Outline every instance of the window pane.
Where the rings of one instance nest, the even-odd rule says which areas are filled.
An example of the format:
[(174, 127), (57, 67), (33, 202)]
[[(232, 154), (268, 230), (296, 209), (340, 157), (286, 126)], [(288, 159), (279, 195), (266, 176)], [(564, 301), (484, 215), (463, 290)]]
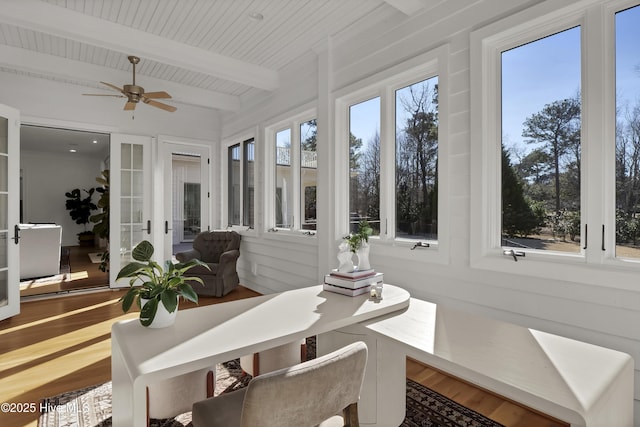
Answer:
[(350, 117), (349, 128), (349, 170), (350, 174), (349, 203), (349, 215), (350, 231), (356, 231), (359, 221), (366, 219), (374, 230), (373, 235), (380, 235), (380, 102), (380, 98), (376, 97), (367, 101), (350, 106), (349, 113)]
[(311, 230), (316, 230), (316, 199), (317, 177), (317, 153), (316, 148), (317, 138), (317, 128), (316, 119), (300, 124), (300, 168), (301, 196), (302, 203), (301, 207), (302, 229)]
[(617, 13), (615, 18), (616, 32), (616, 107), (617, 117), (616, 140), (616, 256), (628, 258), (640, 258), (640, 64), (638, 53), (637, 42), (640, 38), (640, 5)]
[(286, 129), (276, 133), (276, 201), (275, 205), (276, 227), (287, 228), (291, 228), (293, 223), (292, 212), (293, 195), (291, 161), (291, 129)]
[(253, 139), (244, 142), (244, 155), (243, 159), (244, 167), (243, 171), (244, 175), (243, 208), (243, 221), (244, 225), (252, 227), (254, 226), (254, 186), (255, 144)]
[(228, 148), (228, 221), (230, 225), (240, 225), (240, 149), (240, 145), (238, 144)]
[(396, 237), (437, 240), (437, 167), (438, 145), (438, 78), (434, 77), (427, 80), (419, 82), (396, 91), (396, 224)]
[(501, 53), (502, 55), (502, 246), (565, 252), (580, 252), (581, 215), (580, 208), (581, 126), (580, 121), (581, 104), (580, 93), (581, 84), (580, 28), (576, 27)]

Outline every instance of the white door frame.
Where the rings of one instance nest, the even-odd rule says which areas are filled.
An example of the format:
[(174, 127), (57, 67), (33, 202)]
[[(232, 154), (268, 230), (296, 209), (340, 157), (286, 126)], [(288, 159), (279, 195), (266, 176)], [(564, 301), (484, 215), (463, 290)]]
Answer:
[[(154, 232), (153, 198), (154, 188), (153, 183), (152, 144), (153, 138), (148, 136), (131, 135), (112, 133), (110, 140), (110, 223), (109, 248), (110, 255), (109, 268), (109, 280), (111, 289), (129, 286), (129, 280), (116, 281), (117, 275), (124, 263), (128, 262), (131, 247), (143, 240), (149, 240), (155, 247)], [(142, 148), (142, 168), (123, 168), (121, 154), (123, 144), (130, 144)], [(122, 195), (122, 172), (137, 175), (138, 179), (142, 179), (142, 184), (135, 190), (136, 194), (142, 197), (138, 200), (127, 200), (128, 195)], [(138, 208), (131, 208), (132, 218), (122, 218), (122, 212), (123, 202), (139, 203)], [(123, 239), (128, 240), (122, 231), (131, 226), (131, 232), (134, 236), (131, 241), (133, 244), (122, 243)], [(155, 250), (154, 259), (158, 260), (158, 249)]]
[(157, 212), (163, 212), (162, 218), (156, 226), (156, 230), (161, 233), (164, 244), (164, 259), (171, 259), (173, 238), (171, 233), (172, 225), (172, 154), (177, 153), (182, 153), (199, 155), (203, 159), (200, 163), (201, 185), (201, 230), (210, 229), (211, 221), (210, 197), (211, 181), (210, 167), (211, 163), (211, 145), (208, 141), (186, 138), (161, 135), (158, 137), (160, 159), (162, 179), (164, 191), (159, 191), (155, 206)]
[[(0, 227), (0, 243), (3, 247), (0, 251), (6, 251), (6, 266), (0, 265), (0, 274), (4, 275), (6, 270), (6, 304), (0, 304), (0, 320), (14, 316), (20, 313), (20, 298), (19, 275), (20, 271), (19, 240), (16, 241), (18, 232), (20, 195), (19, 194), (20, 169), (19, 165), (20, 155), (20, 115), (19, 110), (0, 104), (0, 117), (7, 119), (7, 153), (0, 156), (6, 157), (7, 172), (6, 207), (6, 223)], [(4, 192), (0, 187), (0, 195)], [(6, 135), (0, 135), (1, 139)]]

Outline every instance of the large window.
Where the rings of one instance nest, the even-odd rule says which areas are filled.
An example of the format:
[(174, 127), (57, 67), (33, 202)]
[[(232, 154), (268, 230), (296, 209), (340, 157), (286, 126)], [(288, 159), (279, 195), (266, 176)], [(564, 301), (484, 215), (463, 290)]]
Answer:
[(501, 55), (502, 151), (501, 155), (502, 183), (502, 245), (506, 247), (569, 252), (580, 252), (581, 223), (580, 203), (581, 143), (581, 83), (580, 28), (576, 27), (505, 51)]
[(302, 229), (311, 230), (316, 230), (317, 219), (316, 212), (316, 197), (318, 177), (317, 176), (317, 124), (315, 119), (300, 124), (300, 169), (301, 197), (302, 203), (300, 207), (302, 222)]
[(307, 118), (314, 113), (307, 112), (266, 129), (267, 141), (272, 141), (273, 157), (269, 157), (267, 162), (273, 164), (273, 182), (267, 185), (274, 190), (271, 197), (272, 203), (267, 205), (266, 211), (272, 213), (267, 220), (271, 231), (280, 230), (307, 230), (306, 234), (312, 234), (316, 227), (317, 162), (317, 128), (316, 119)]
[(380, 98), (376, 97), (366, 101), (350, 106), (349, 139), (349, 172), (350, 176), (349, 195), (349, 213), (350, 231), (355, 231), (358, 227), (358, 223), (362, 220), (367, 220), (373, 229), (375, 235), (380, 235)]
[(241, 201), (240, 197), (241, 191), (240, 175), (241, 171), (240, 154), (240, 144), (237, 144), (228, 148), (228, 225), (240, 225), (240, 221)]
[(243, 185), (243, 211), (244, 225), (253, 228), (254, 224), (254, 192), (255, 166), (255, 143), (253, 139), (244, 141), (243, 160), (243, 170), (244, 174)]
[[(478, 267), (551, 278), (565, 277), (599, 285), (628, 286), (628, 267), (640, 268), (640, 133), (637, 119), (640, 109), (640, 65), (636, 47), (640, 34), (640, 6), (637, 0), (614, 0), (605, 3), (581, 2), (554, 11), (551, 16), (543, 5), (532, 6), (522, 14), (511, 16), (472, 33), (471, 94), (471, 211), (471, 263)], [(504, 256), (524, 262), (504, 263)]]
[(230, 146), (227, 150), (228, 184), (228, 226), (234, 225), (252, 227), (254, 226), (254, 184), (255, 144), (252, 138), (241, 143)]
[(616, 12), (615, 19), (616, 87), (616, 169), (616, 257), (640, 259), (640, 60), (637, 43), (640, 38), (640, 6)]
[(434, 77), (396, 90), (395, 104), (396, 116), (395, 120), (396, 130), (396, 160), (395, 164), (396, 186), (396, 237), (437, 240), (438, 212), (438, 168), (438, 78)]
[(338, 198), (340, 211), (344, 219), (337, 231), (341, 233), (353, 232), (362, 220), (368, 221), (373, 230), (373, 245), (387, 245), (390, 251), (421, 248), (405, 256), (417, 259), (448, 263), (448, 235), (449, 216), (442, 213), (448, 210), (451, 197), (448, 185), (448, 82), (448, 46), (443, 46), (410, 61), (401, 73), (391, 70), (381, 73), (368, 80), (378, 82), (364, 87), (354, 87), (348, 95), (337, 97), (336, 121), (342, 135), (337, 135), (339, 146), (338, 159), (344, 169), (337, 176), (338, 185), (348, 188), (348, 195)]
[(276, 227), (281, 228), (291, 228), (293, 223), (293, 214), (291, 209), (293, 206), (293, 180), (291, 160), (291, 129), (287, 128), (276, 133), (276, 181), (275, 196), (276, 200), (275, 207)]

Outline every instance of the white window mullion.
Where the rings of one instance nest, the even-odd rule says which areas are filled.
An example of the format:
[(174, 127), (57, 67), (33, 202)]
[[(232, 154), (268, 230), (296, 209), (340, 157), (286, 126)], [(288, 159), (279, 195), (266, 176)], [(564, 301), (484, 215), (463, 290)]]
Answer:
[[(615, 132), (609, 136), (604, 132), (603, 119), (607, 114), (607, 108), (616, 108), (606, 101), (604, 81), (608, 65), (603, 60), (605, 53), (605, 39), (601, 9), (597, 6), (587, 10), (581, 30), (582, 50), (582, 139), (582, 151), (581, 204), (582, 218), (581, 245), (588, 263), (601, 264), (608, 255), (615, 252)], [(609, 225), (605, 220), (605, 212), (612, 207), (614, 222)], [(589, 228), (585, 237), (585, 224)], [(603, 191), (608, 187), (611, 191)], [(612, 45), (610, 51), (614, 51)]]
[(384, 241), (388, 240), (391, 241), (395, 238), (395, 224), (396, 218), (395, 205), (396, 201), (395, 194), (395, 125), (395, 110), (394, 91), (392, 87), (386, 87), (381, 91), (380, 120), (380, 167), (381, 171), (380, 178), (380, 239)]
[(300, 131), (300, 122), (293, 122), (291, 125), (291, 159), (290, 163), (292, 183), (292, 194), (291, 207), (292, 217), (291, 230), (298, 230), (302, 228), (301, 213), (301, 203), (300, 190), (301, 186), (300, 171), (301, 136)]

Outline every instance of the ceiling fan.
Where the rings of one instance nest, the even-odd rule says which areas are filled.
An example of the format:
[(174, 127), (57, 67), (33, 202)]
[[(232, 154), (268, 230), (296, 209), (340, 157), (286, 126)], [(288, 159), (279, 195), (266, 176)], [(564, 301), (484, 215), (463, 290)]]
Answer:
[(170, 99), (171, 97), (166, 91), (150, 92), (145, 92), (143, 87), (136, 85), (135, 79), (136, 77), (136, 66), (139, 62), (141, 58), (134, 56), (128, 56), (128, 60), (133, 64), (133, 84), (125, 84), (122, 88), (106, 82), (99, 82), (121, 93), (120, 95), (102, 94), (84, 94), (82, 95), (95, 96), (107, 96), (127, 98), (127, 102), (125, 103), (124, 110), (134, 110), (139, 101), (172, 113), (178, 109), (176, 107), (154, 100), (157, 99)]

